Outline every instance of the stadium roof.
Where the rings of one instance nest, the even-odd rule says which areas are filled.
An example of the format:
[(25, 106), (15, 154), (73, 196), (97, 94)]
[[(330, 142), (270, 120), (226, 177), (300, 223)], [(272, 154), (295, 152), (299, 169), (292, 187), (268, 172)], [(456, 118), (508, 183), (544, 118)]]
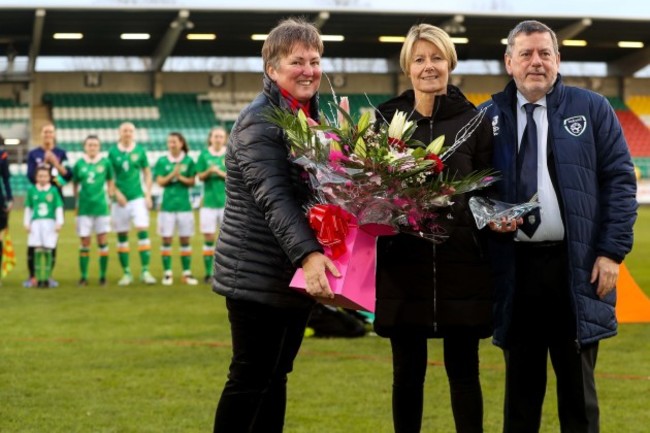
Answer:
[[(131, 56), (149, 58), (151, 70), (160, 70), (168, 56), (226, 57), (242, 57), (259, 56), (262, 42), (250, 39), (252, 34), (265, 34), (281, 19), (292, 14), (286, 12), (224, 11), (102, 9), (31, 9), (0, 9), (0, 56), (5, 59), (24, 55), (28, 60), (27, 73), (35, 71), (37, 56)], [(468, 38), (467, 44), (457, 43), (459, 60), (502, 60), (504, 49), (501, 41), (515, 24), (530, 17), (509, 15), (497, 16), (354, 12), (303, 13), (308, 19), (319, 22), (322, 34), (344, 36), (343, 42), (325, 42), (325, 57), (350, 58), (397, 59), (401, 43), (379, 43), (379, 36), (404, 36), (412, 24), (426, 22), (446, 28), (453, 37)], [(606, 62), (609, 74), (630, 76), (650, 63), (650, 34), (648, 20), (593, 18), (562, 18), (554, 17), (536, 17), (553, 28), (561, 39), (582, 40), (588, 44), (581, 47), (561, 46), (562, 61)], [(122, 33), (146, 33), (150, 38), (142, 40), (121, 40)], [(215, 40), (187, 40), (188, 33), (215, 34)], [(53, 39), (56, 33), (78, 33), (84, 36), (80, 39)], [(645, 48), (620, 48), (619, 41), (643, 42)]]

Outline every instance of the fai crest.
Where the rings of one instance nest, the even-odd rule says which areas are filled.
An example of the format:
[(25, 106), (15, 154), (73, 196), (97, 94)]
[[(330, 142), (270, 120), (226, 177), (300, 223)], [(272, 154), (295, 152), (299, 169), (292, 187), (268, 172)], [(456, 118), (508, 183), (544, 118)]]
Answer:
[(567, 131), (568, 132), (575, 137), (579, 136), (585, 131), (587, 124), (586, 117), (582, 115), (578, 115), (580, 116), (575, 116), (565, 119), (563, 123), (564, 126)]

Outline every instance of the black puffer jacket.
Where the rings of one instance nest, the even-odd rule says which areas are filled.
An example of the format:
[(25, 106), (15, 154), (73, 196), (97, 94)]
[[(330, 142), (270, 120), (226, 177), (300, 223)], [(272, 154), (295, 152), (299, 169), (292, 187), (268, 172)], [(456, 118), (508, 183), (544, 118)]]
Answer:
[[(290, 162), (288, 145), (281, 130), (264, 119), (264, 112), (275, 106), (287, 107), (287, 103), (281, 95), (277, 86), (265, 75), (263, 92), (240, 114), (231, 132), (226, 155), (227, 178), (226, 183), (227, 199), (223, 223), (215, 253), (215, 276), (213, 284), (214, 291), (230, 298), (254, 301), (280, 307), (310, 307), (314, 300), (289, 288), (289, 283), (296, 269), (307, 254), (322, 249), (307, 221), (303, 207), (308, 194), (299, 168)], [(311, 118), (318, 118), (318, 99), (317, 94), (310, 102)]]
[[(436, 245), (411, 235), (402, 234), (380, 238), (378, 242), (377, 283), (377, 298), (375, 328), (380, 335), (389, 336), (396, 331), (419, 332), (431, 337), (442, 337), (454, 332), (468, 333), (484, 338), (491, 334), (492, 286), (487, 260), (484, 236), (479, 234), (467, 205), (468, 196), (456, 196), (454, 205), (441, 214), (450, 237), (442, 244)], [(423, 117), (416, 110), (410, 117), (418, 123), (413, 137), (426, 144), (444, 133), (446, 146), (453, 144), (457, 133), (478, 112), (457, 87), (449, 86), (447, 95), (435, 97), (432, 117)], [(485, 118), (472, 135), (446, 162), (445, 171), (463, 176), (475, 171), (490, 167), (492, 155), (492, 135), (489, 123)], [(379, 114), (389, 123), (397, 110), (412, 113), (414, 105), (414, 92), (410, 90), (380, 105)]]

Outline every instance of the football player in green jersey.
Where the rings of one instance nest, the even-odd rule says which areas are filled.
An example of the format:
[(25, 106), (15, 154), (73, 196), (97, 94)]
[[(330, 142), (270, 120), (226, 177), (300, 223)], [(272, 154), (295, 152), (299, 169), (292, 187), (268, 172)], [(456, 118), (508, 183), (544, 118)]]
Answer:
[(50, 286), (49, 281), (52, 268), (52, 251), (56, 246), (59, 232), (64, 222), (63, 207), (63, 201), (56, 187), (52, 185), (49, 167), (41, 166), (36, 169), (35, 176), (36, 184), (30, 187), (27, 193), (24, 215), (24, 226), (28, 233), (28, 246), (35, 248), (35, 276), (37, 280), (37, 287), (45, 288)]
[(159, 186), (163, 187), (162, 201), (158, 218), (158, 233), (162, 238), (162, 246), (161, 251), (164, 274), (162, 281), (162, 285), (172, 285), (173, 277), (171, 261), (171, 247), (174, 230), (178, 233), (180, 244), (180, 251), (183, 274), (182, 281), (187, 284), (192, 285), (198, 284), (197, 279), (193, 277), (191, 270), (191, 257), (192, 253), (190, 239), (194, 232), (194, 215), (191, 204), (189, 190), (195, 183), (195, 165), (192, 159), (188, 154), (189, 150), (187, 143), (183, 135), (177, 132), (173, 132), (168, 135), (168, 153), (160, 157), (155, 166), (154, 171), (155, 178)]
[[(56, 127), (50, 122), (46, 122), (41, 128), (40, 138), (41, 142), (39, 146), (30, 150), (27, 155), (27, 177), (32, 184), (36, 185), (36, 169), (42, 165), (50, 169), (52, 183), (57, 189), (61, 196), (63, 195), (61, 190), (65, 183), (71, 179), (72, 173), (68, 164), (68, 160), (66, 151), (56, 146)], [(34, 266), (35, 250), (32, 246), (27, 248), (27, 265), (29, 273), (29, 277), (22, 285), (28, 288), (36, 285), (35, 270)], [(55, 265), (57, 248), (52, 249), (52, 269)], [(48, 284), (49, 287), (58, 287), (58, 281), (51, 279)]]
[(84, 142), (84, 149), (85, 153), (76, 163), (73, 168), (74, 193), (76, 200), (76, 223), (77, 233), (81, 241), (79, 252), (79, 263), (81, 274), (79, 285), (86, 286), (88, 281), (88, 271), (91, 236), (94, 231), (97, 239), (99, 254), (99, 285), (106, 285), (106, 272), (108, 263), (109, 253), (107, 234), (110, 230), (110, 221), (107, 190), (110, 196), (114, 196), (114, 189), (113, 170), (109, 161), (100, 154), (101, 146), (99, 138), (95, 135), (89, 135)]
[[(129, 285), (133, 280), (130, 267), (128, 233), (132, 221), (137, 232), (139, 253), (141, 261), (141, 280), (147, 284), (155, 284), (156, 280), (149, 271), (151, 248), (148, 231), (149, 227), (149, 211), (152, 207), (151, 193), (152, 183), (151, 171), (145, 149), (135, 143), (135, 126), (128, 121), (119, 126), (119, 141), (116, 146), (111, 148), (108, 153), (108, 158), (111, 163), (115, 176), (115, 200), (112, 205), (111, 212), (113, 227), (118, 236), (118, 256), (124, 273), (123, 277), (119, 280), (118, 285)], [(141, 174), (144, 180), (144, 191), (142, 185)]]
[(208, 147), (200, 153), (196, 166), (198, 177), (204, 184), (202, 205), (200, 211), (200, 230), (204, 237), (203, 255), (205, 270), (205, 276), (204, 280), (207, 284), (211, 281), (213, 269), (213, 259), (217, 229), (222, 223), (226, 197), (225, 188), (226, 169), (225, 164), (225, 157), (227, 134), (223, 127), (214, 127), (208, 137)]

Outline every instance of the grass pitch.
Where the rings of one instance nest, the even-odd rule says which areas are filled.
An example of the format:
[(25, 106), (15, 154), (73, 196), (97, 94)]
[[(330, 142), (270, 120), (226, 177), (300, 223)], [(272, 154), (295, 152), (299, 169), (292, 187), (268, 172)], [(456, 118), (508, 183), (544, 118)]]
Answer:
[[(92, 252), (91, 285), (77, 288), (78, 273), (77, 262), (78, 240), (74, 234), (73, 215), (68, 214), (59, 245), (59, 255), (54, 275), (62, 285), (55, 290), (25, 289), (20, 286), (25, 277), (25, 235), (21, 227), (22, 212), (13, 212), (11, 223), (19, 263), (0, 288), (0, 433), (134, 432), (211, 432), (214, 411), (227, 371), (230, 355), (230, 336), (224, 301), (206, 286), (145, 286), (139, 283), (124, 288), (115, 285), (120, 275), (115, 249), (115, 235), (111, 236), (110, 286), (100, 288), (96, 283), (96, 252)], [(388, 341), (377, 337), (357, 339), (306, 339), (290, 377), (286, 426), (286, 433), (392, 433), (391, 407), (391, 361)], [(650, 324), (629, 324), (620, 326), (620, 335), (601, 344), (597, 373), (603, 433), (643, 433), (650, 424)], [(431, 341), (427, 375), (423, 432), (454, 432), (440, 342)], [(501, 352), (486, 340), (481, 344), (481, 374), (485, 403), (485, 432), (501, 432), (504, 370)], [(650, 209), (642, 209), (636, 228), (636, 244), (626, 263), (639, 284), (650, 296)], [(553, 376), (551, 372), (541, 432), (558, 432)], [(160, 278), (159, 240), (152, 227), (153, 252), (152, 273)], [(195, 237), (194, 274), (202, 278), (201, 238)], [(140, 261), (133, 252), (132, 267), (137, 276)], [(177, 257), (174, 262), (176, 275), (181, 276)]]

